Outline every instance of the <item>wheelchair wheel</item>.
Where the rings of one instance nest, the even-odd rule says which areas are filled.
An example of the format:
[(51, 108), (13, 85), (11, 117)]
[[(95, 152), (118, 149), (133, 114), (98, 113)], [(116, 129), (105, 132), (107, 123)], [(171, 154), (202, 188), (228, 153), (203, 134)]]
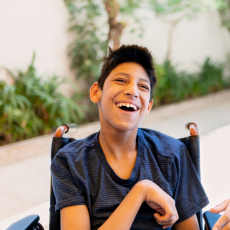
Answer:
[(38, 222), (33, 228), (33, 230), (44, 230), (43, 226)]

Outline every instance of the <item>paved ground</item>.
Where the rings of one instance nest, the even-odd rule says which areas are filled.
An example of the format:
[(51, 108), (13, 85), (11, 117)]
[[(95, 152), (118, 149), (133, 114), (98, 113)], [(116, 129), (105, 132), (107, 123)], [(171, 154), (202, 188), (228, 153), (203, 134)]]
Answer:
[[(189, 135), (184, 127), (187, 122), (192, 121), (197, 123), (201, 137), (201, 169), (202, 182), (210, 200), (210, 204), (205, 210), (221, 201), (230, 197), (230, 185), (229, 181), (230, 169), (229, 165), (230, 159), (230, 148), (229, 144), (230, 130), (230, 90), (225, 93), (216, 94), (202, 99), (163, 107), (154, 109), (146, 119), (142, 122), (141, 126), (157, 130), (177, 138)], [(0, 166), (0, 229), (4, 229), (13, 222), (27, 215), (36, 213), (40, 215), (42, 224), (48, 229), (49, 216), (48, 212), (49, 206), (49, 197), (50, 175), (49, 171), (50, 159), (50, 153), (47, 151), (16, 162)], [(79, 139), (99, 129), (99, 123), (96, 122), (78, 130), (78, 134), (71, 134)]]

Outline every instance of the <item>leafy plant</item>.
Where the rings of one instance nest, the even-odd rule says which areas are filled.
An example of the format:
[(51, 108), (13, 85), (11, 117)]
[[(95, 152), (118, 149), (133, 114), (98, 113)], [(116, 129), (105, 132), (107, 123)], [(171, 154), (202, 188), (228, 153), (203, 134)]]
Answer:
[[(113, 40), (115, 44), (119, 44), (119, 42), (123, 27), (126, 26), (124, 22), (121, 23), (116, 21), (116, 18), (119, 14), (124, 16), (131, 15), (138, 6), (140, 6), (140, 1), (136, 0), (121, 1), (115, 0), (64, 0), (65, 5), (66, 5), (70, 15), (69, 24), (69, 30), (74, 36), (72, 43), (68, 46), (69, 54), (72, 60), (70, 68), (77, 70), (76, 75), (76, 79), (83, 79), (87, 82), (87, 86), (92, 84), (99, 77), (104, 57), (106, 56), (107, 51), (110, 40)], [(112, 48), (118, 48), (116, 45)]]
[(220, 63), (216, 63), (210, 60), (212, 59), (208, 58), (207, 58), (201, 67), (201, 69), (199, 73), (198, 74), (198, 78), (200, 86), (200, 93), (203, 94), (207, 94), (207, 93), (216, 91), (220, 90), (229, 86), (229, 81), (226, 81), (223, 74), (224, 64)]
[(166, 60), (162, 65), (156, 65), (156, 73), (158, 81), (154, 94), (155, 105), (166, 104), (183, 100), (190, 98), (199, 96), (203, 95), (230, 87), (230, 76), (226, 79), (223, 74), (224, 64), (222, 63), (213, 62), (210, 58), (207, 58), (201, 66), (199, 73), (188, 73), (184, 71), (178, 71), (176, 67), (171, 65), (169, 61)]
[(211, 6), (213, 8), (218, 10), (219, 12), (220, 17), (223, 28), (224, 26), (228, 31), (230, 34), (230, 0), (209, 0), (209, 6)]
[(0, 82), (0, 140), (2, 143), (7, 142), (11, 142), (43, 134), (52, 132), (54, 128), (64, 123), (76, 123), (80, 120), (84, 119), (83, 109), (73, 100), (62, 95), (59, 91), (59, 87), (65, 81), (57, 76), (53, 76), (46, 79), (37, 76), (34, 65), (35, 53), (31, 63), (26, 71), (17, 70), (15, 75), (11, 70), (7, 69), (8, 74), (14, 81), (14, 85), (8, 85), (3, 81)]
[(102, 64), (102, 58), (105, 56), (107, 48), (107, 41), (106, 30), (100, 29), (106, 25), (106, 21), (101, 22), (101, 28), (94, 22), (101, 21), (100, 17), (103, 11), (103, 5), (98, 3), (94, 0), (83, 0), (79, 1), (73, 0), (64, 0), (70, 14), (69, 27), (69, 31), (73, 34), (74, 38), (72, 42), (68, 47), (69, 53), (68, 53), (71, 59), (71, 68), (76, 70), (76, 79), (83, 79), (86, 83), (87, 91), (89, 86), (99, 77), (100, 71)]

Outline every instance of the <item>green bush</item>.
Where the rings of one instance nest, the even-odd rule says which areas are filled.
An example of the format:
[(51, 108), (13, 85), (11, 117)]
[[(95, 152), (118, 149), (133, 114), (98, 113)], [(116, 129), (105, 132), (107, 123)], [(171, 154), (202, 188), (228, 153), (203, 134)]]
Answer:
[(28, 68), (25, 72), (17, 70), (15, 75), (10, 69), (6, 69), (11, 78), (13, 79), (14, 83), (13, 85), (7, 85), (4, 81), (0, 81), (0, 144), (8, 143), (52, 132), (56, 127), (64, 123), (77, 123), (84, 118), (83, 109), (79, 106), (77, 102), (70, 98), (68, 98), (61, 94), (58, 87), (65, 81), (56, 76), (54, 76), (44, 79), (36, 75), (36, 70), (34, 66), (34, 61), (35, 55), (33, 55), (32, 61)]
[(224, 78), (224, 63), (218, 63), (214, 62), (208, 57), (201, 66), (199, 73), (188, 73), (184, 71), (177, 71), (176, 66), (172, 66), (170, 62), (166, 61), (161, 65), (156, 65), (156, 73), (158, 81), (156, 88), (154, 91), (154, 103), (157, 107), (157, 105), (166, 104), (183, 100), (207, 94), (213, 92), (228, 88), (230, 87), (230, 78)]

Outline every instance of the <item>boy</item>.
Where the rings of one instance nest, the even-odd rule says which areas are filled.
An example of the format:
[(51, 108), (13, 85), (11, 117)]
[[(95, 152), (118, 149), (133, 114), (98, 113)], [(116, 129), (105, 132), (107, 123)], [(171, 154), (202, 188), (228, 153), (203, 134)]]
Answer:
[(156, 80), (152, 57), (149, 51), (145, 48), (134, 45), (126, 46), (122, 45), (119, 49), (110, 52), (104, 63), (100, 77), (92, 86), (90, 90), (90, 96), (93, 103), (98, 103), (100, 122), (101, 128), (99, 132), (81, 140), (77, 140), (61, 149), (53, 161), (51, 167), (54, 190), (57, 202), (56, 209), (61, 211), (61, 222), (62, 230), (93, 229), (107, 230), (120, 229), (168, 229), (183, 230), (195, 230), (199, 229), (195, 213), (208, 204), (208, 200), (203, 189), (185, 146), (179, 141), (156, 131), (138, 128), (140, 121), (150, 112), (153, 103), (152, 93)]

